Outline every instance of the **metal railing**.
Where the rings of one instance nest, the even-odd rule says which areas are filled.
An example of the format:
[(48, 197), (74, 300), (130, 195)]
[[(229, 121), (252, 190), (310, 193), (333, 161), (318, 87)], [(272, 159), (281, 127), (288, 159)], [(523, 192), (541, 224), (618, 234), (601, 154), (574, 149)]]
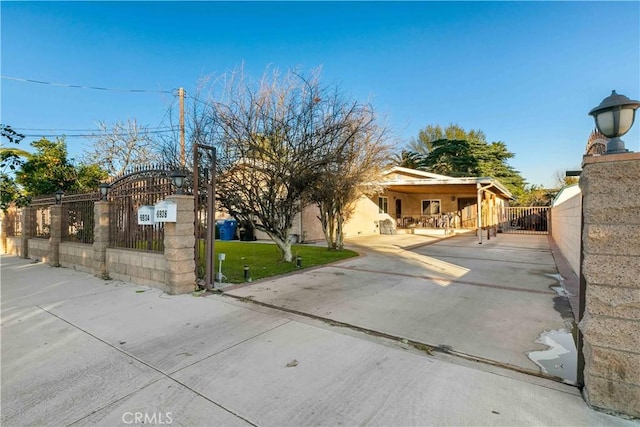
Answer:
[(63, 220), (62, 241), (69, 242), (75, 242), (88, 244), (92, 244), (94, 240), (94, 227), (95, 223), (94, 210), (94, 202), (100, 200), (100, 195), (97, 191), (90, 193), (85, 193), (65, 195), (62, 203), (63, 209)]
[(153, 205), (172, 193), (171, 182), (164, 170), (151, 168), (147, 169), (140, 169), (123, 177), (119, 178), (109, 191), (110, 207), (110, 247), (123, 248), (159, 252), (164, 252), (164, 223), (156, 223), (152, 225), (139, 225), (137, 215), (138, 208), (147, 205)]
[(503, 207), (499, 213), (499, 231), (511, 234), (548, 234), (548, 228), (550, 224), (550, 207)]
[(11, 206), (4, 216), (3, 221), (3, 227), (6, 231), (7, 237), (14, 237), (22, 235), (22, 210)]
[(48, 239), (50, 236), (50, 231), (51, 221), (49, 209), (49, 205), (45, 206), (39, 206), (35, 207), (35, 226), (34, 231), (35, 233), (33, 237), (37, 238)]
[(456, 213), (450, 213), (426, 215), (417, 213), (413, 214), (408, 214), (396, 219), (397, 228), (453, 228), (456, 224), (455, 217), (456, 219)]

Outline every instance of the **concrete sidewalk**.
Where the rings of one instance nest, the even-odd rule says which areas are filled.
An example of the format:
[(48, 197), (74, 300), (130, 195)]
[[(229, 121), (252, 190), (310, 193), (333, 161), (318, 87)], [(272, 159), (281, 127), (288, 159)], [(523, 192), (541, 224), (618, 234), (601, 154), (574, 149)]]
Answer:
[(315, 425), (556, 425), (630, 426), (637, 424), (591, 410), (573, 387), (447, 356), (434, 357), (391, 341), (290, 314), (245, 303), (221, 295), (195, 296), (169, 296), (157, 290), (115, 281), (103, 281), (86, 274), (3, 255), (1, 269), (2, 391), (2, 426), (47, 425), (187, 425), (194, 426), (239, 425), (290, 426)]

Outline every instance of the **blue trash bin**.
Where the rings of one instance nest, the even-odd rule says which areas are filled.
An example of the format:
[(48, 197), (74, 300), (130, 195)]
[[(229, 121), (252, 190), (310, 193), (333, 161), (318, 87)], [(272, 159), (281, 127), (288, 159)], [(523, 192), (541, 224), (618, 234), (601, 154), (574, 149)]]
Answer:
[(229, 220), (225, 220), (220, 228), (220, 240), (226, 241), (233, 240), (236, 230), (237, 225), (237, 221), (232, 219), (227, 219)]

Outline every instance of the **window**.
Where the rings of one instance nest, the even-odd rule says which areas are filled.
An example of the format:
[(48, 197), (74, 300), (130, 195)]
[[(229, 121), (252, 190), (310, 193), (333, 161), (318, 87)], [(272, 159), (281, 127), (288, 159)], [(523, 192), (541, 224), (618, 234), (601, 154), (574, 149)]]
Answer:
[(440, 208), (441, 204), (441, 200), (422, 200), (422, 214), (425, 215), (439, 215), (441, 212)]
[(388, 198), (386, 197), (379, 197), (378, 199), (379, 213), (384, 213), (384, 214), (388, 213)]

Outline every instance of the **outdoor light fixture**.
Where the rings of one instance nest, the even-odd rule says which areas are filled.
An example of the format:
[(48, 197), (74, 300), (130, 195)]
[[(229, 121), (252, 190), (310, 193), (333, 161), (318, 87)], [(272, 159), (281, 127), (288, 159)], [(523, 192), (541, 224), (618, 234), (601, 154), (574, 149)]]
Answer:
[(110, 185), (106, 183), (101, 183), (100, 185), (99, 183), (99, 188), (101, 196), (101, 201), (107, 201), (107, 197), (109, 189), (110, 189)]
[(180, 195), (183, 194), (183, 187), (186, 176), (185, 172), (179, 171), (174, 171), (171, 173), (171, 177), (172, 181), (176, 188), (176, 194)]
[(640, 102), (618, 94), (613, 90), (611, 95), (606, 98), (596, 107), (591, 110), (588, 114), (594, 117), (595, 123), (598, 130), (604, 135), (610, 139), (607, 144), (607, 150), (605, 154), (621, 153), (629, 151), (625, 148), (624, 142), (619, 138), (629, 131), (633, 124), (635, 116), (635, 112), (640, 106)]
[(55, 201), (56, 205), (62, 204), (61, 203), (61, 201), (64, 194), (64, 192), (62, 189), (58, 189), (55, 193)]
[(452, 202), (456, 200), (456, 197), (455, 196), (451, 196), (451, 200)]

